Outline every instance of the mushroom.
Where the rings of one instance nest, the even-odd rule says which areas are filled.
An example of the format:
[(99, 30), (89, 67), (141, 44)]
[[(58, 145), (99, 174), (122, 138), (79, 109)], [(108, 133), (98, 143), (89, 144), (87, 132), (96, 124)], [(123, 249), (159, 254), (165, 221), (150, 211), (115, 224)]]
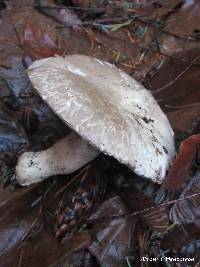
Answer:
[(52, 109), (74, 132), (69, 136), (59, 141), (47, 150), (40, 152), (26, 152), (20, 156), (16, 169), (16, 175), (20, 184), (25, 185), (40, 181), (50, 176), (57, 174), (69, 174), (80, 168), (95, 158), (100, 151), (115, 158), (120, 162), (126, 165), (139, 175), (148, 178), (154, 182), (161, 183), (166, 173), (175, 154), (173, 131), (167, 118), (149, 91), (131, 77), (113, 65), (95, 58), (82, 55), (72, 55), (64, 57), (57, 56), (35, 61), (28, 69), (28, 75), (34, 87), (42, 98)]
[(91, 146), (81, 138), (74, 132), (71, 132), (70, 134), (58, 141), (52, 146), (44, 151), (34, 152), (26, 152), (22, 154), (19, 158), (18, 163), (16, 169), (16, 177), (20, 184), (24, 186), (29, 185), (33, 183), (39, 182), (50, 176), (61, 174), (69, 174), (74, 172), (97, 157), (100, 152)]

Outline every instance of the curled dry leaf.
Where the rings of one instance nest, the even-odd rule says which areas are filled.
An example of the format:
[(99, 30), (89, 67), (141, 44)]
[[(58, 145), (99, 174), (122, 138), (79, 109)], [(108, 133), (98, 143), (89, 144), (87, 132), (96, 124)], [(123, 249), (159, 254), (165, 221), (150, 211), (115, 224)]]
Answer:
[(191, 136), (182, 142), (180, 146), (179, 151), (176, 158), (173, 162), (168, 174), (166, 178), (165, 178), (161, 187), (161, 190), (169, 189), (173, 190), (177, 190), (178, 189), (183, 185), (187, 178), (189, 169), (192, 161), (200, 143), (200, 134), (196, 135)]

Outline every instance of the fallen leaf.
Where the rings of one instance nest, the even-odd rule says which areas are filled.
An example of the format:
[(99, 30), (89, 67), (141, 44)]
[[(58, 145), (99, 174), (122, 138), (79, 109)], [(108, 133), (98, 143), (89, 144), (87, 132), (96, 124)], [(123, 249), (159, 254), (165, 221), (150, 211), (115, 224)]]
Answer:
[[(59, 7), (59, 5), (55, 6), (55, 1), (51, 0), (41, 0), (43, 1), (39, 1), (39, 5), (37, 5), (37, 9), (41, 11), (43, 13), (49, 16), (55, 20), (63, 24), (63, 25), (71, 27), (75, 29), (78, 29), (82, 24), (81, 20), (79, 19), (77, 14), (72, 10), (74, 9), (68, 9), (63, 7)], [(36, 3), (38, 2), (37, 0)]]
[[(53, 229), (54, 219), (49, 214), (53, 214), (56, 203), (54, 195), (56, 190), (62, 188), (62, 181), (58, 188), (52, 186), (52, 191), (45, 193), (52, 185), (51, 181), (46, 184), (40, 184), (21, 189), (15, 192), (9, 192), (6, 190), (0, 191), (1, 195), (0, 200), (0, 212), (1, 216), (0, 223), (0, 257), (1, 267), (16, 267), (21, 260), (21, 266), (35, 267), (37, 265), (41, 267), (52, 266), (56, 263), (60, 266), (58, 263), (63, 260), (67, 261), (68, 257), (73, 253), (78, 251), (85, 250), (89, 245), (91, 241), (90, 234), (84, 231), (78, 233), (68, 242), (62, 245), (56, 241)], [(45, 195), (46, 193), (46, 198), (44, 198), (44, 209), (39, 205), (42, 203), (35, 204), (40, 197)], [(66, 176), (64, 180), (66, 181)]]
[(75, 6), (79, 6), (81, 8), (92, 8), (96, 9), (94, 8), (104, 7), (107, 3), (109, 1), (103, 0), (72, 0), (72, 2), (74, 5)]
[(0, 70), (0, 79), (3, 80), (4, 80), (4, 85), (6, 82), (7, 88), (8, 90), (9, 88), (10, 93), (18, 97), (22, 92), (32, 90), (32, 89), (29, 82), (28, 77), (26, 73), (26, 69), (24, 65), (23, 64), (22, 56), (16, 55), (11, 53), (8, 60), (9, 60), (11, 65), (10, 68), (3, 68), (3, 66)]
[[(105, 223), (101, 224), (94, 225), (92, 231), (94, 236), (94, 240), (89, 249), (90, 253), (95, 256), (100, 266), (105, 267), (112, 267), (119, 266), (117, 267), (127, 266), (125, 260), (126, 256), (132, 256), (133, 250), (133, 236), (135, 224), (135, 219), (128, 218), (122, 218)], [(93, 214), (89, 219), (96, 219), (104, 217), (115, 215), (125, 214), (128, 210), (119, 196), (114, 196), (101, 204), (95, 214)]]
[(164, 206), (160, 206), (156, 204), (156, 198), (158, 190), (158, 186), (150, 182), (141, 179), (140, 177), (136, 178), (134, 176), (128, 183), (124, 183), (123, 187), (124, 188), (120, 190), (120, 194), (125, 202), (131, 210), (131, 212), (142, 212), (137, 217), (144, 225), (148, 226), (149, 229), (159, 231), (166, 231), (166, 230), (170, 223), (169, 220), (168, 209), (168, 205)]
[[(170, 217), (171, 221), (175, 224), (186, 224), (193, 223), (199, 226), (200, 228), (200, 175), (200, 171), (196, 171), (198, 172), (192, 177), (190, 179), (189, 183), (180, 195), (181, 201), (176, 202), (173, 206), (170, 211)], [(193, 196), (190, 199), (189, 196)]]
[(170, 122), (175, 133), (175, 136), (178, 138), (182, 135), (186, 133), (191, 134), (195, 134), (199, 133), (196, 131), (199, 129), (200, 107), (200, 103), (198, 104), (189, 106), (184, 108), (184, 107), (174, 111), (167, 112), (167, 116)]
[(181, 6), (181, 8), (177, 11), (175, 15), (170, 17), (167, 21), (167, 25), (165, 28), (176, 34), (181, 37), (186, 37), (192, 34), (194, 30), (199, 28), (200, 22), (200, 18), (199, 14), (200, 10), (200, 2), (197, 0), (192, 1), (188, 0), (186, 1), (182, 1), (184, 2)]
[(196, 135), (193, 135), (182, 141), (180, 146), (179, 151), (174, 161), (173, 162), (171, 167), (167, 176), (164, 180), (162, 185), (160, 189), (161, 191), (166, 189), (175, 190), (179, 189), (184, 183), (187, 179), (190, 166), (196, 152), (197, 152), (198, 146), (200, 143), (200, 134)]
[[(165, 236), (161, 242), (161, 247), (164, 251), (173, 249), (175, 252), (176, 253), (180, 253), (183, 246), (188, 246), (195, 241), (197, 241), (199, 240), (200, 232), (200, 228), (194, 224), (187, 224), (185, 225), (174, 225), (174, 226), (170, 231), (169, 229), (168, 235)], [(173, 256), (176, 257), (177, 254)], [(184, 255), (179, 254), (179, 255), (184, 256)], [(194, 254), (190, 256), (195, 256)], [(197, 258), (199, 257), (197, 254)]]
[(11, 159), (11, 158), (15, 158), (17, 153), (28, 147), (28, 140), (23, 128), (22, 127), (19, 123), (14, 116), (13, 117), (9, 111), (5, 108), (3, 104), (0, 104), (0, 158), (6, 160), (10, 163)]
[(162, 65), (154, 75), (146, 77), (145, 82), (146, 87), (153, 91), (152, 93), (158, 102), (165, 111), (170, 112), (168, 111), (187, 110), (191, 106), (196, 104), (197, 106), (200, 101), (200, 82), (199, 78), (200, 70), (199, 66), (200, 62), (200, 49), (196, 48), (185, 52), (175, 53), (170, 57), (166, 58)]
[(59, 49), (55, 42), (49, 34), (48, 32), (41, 28), (35, 25), (30, 21), (26, 21), (28, 22), (24, 22), (24, 27), (22, 35), (19, 34), (20, 44), (23, 48), (26, 54), (27, 54), (32, 57), (33, 60), (40, 58), (53, 56), (53, 55), (62, 53)]

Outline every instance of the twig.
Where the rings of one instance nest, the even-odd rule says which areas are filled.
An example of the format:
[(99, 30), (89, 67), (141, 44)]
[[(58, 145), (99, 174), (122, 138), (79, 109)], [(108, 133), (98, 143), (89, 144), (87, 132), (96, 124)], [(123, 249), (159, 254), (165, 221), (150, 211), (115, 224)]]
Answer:
[(195, 56), (195, 59), (191, 61), (191, 63), (180, 73), (178, 73), (180, 74), (176, 76), (175, 79), (174, 79), (162, 87), (153, 91), (152, 90), (152, 94), (155, 94), (162, 91), (176, 82), (179, 78), (183, 76), (183, 74), (184, 74), (193, 66), (195, 61), (197, 61), (200, 57), (200, 56), (199, 54), (196, 58)]
[(139, 17), (135, 17), (134, 20), (139, 22), (152, 28), (153, 28), (158, 31), (162, 32), (164, 34), (169, 35), (180, 40), (184, 40), (179, 36), (166, 30), (162, 29), (158, 27), (154, 24), (150, 22), (148, 22), (144, 20)]
[(23, 251), (24, 253), (24, 247), (23, 245), (20, 249), (20, 253), (18, 263), (18, 267), (21, 267), (22, 265), (23, 253), (24, 255)]
[(121, 17), (109, 18), (110, 17), (102, 19), (98, 19), (91, 21), (84, 21), (83, 23), (84, 25), (96, 23), (102, 24), (101, 23), (105, 24), (108, 23), (120, 23), (120, 22), (122, 23), (127, 21), (128, 19), (128, 17)]
[(21, 240), (20, 244), (23, 246), (24, 241), (26, 240), (28, 236), (31, 232), (36, 224), (39, 222), (39, 218), (35, 218), (25, 233), (22, 237)]
[(18, 246), (20, 251), (18, 265), (16, 266), (21, 267), (22, 265), (22, 261), (24, 252), (24, 248), (27, 243), (27, 240), (26, 240), (28, 236), (34, 228), (35, 226), (39, 221), (40, 216), (42, 212), (42, 207), (40, 207), (38, 215), (38, 217), (33, 220), (33, 221), (27, 230), (21, 238), (19, 243)]
[(55, 185), (56, 183), (55, 179), (43, 194), (42, 194), (35, 200), (34, 201), (30, 206), (32, 208), (34, 208), (39, 202), (40, 204), (40, 201), (45, 199), (47, 195), (52, 189)]
[(87, 224), (102, 223), (112, 220), (115, 220), (120, 219), (127, 218), (140, 215), (153, 210), (157, 208), (159, 208), (173, 204), (179, 201), (183, 201), (183, 200), (192, 198), (197, 196), (200, 195), (200, 191), (199, 193), (195, 193), (187, 196), (181, 197), (177, 199), (165, 202), (157, 206), (152, 206), (132, 213), (128, 213), (119, 215), (114, 215), (109, 217), (105, 217), (94, 219), (90, 219), (84, 222)]
[[(35, 4), (37, 5), (31, 5), (31, 7), (38, 8), (56, 9), (58, 10), (63, 9), (81, 10), (86, 10), (99, 11), (97, 12), (102, 11), (106, 11), (106, 9), (105, 8), (97, 7), (93, 8), (95, 7), (79, 7), (67, 6), (63, 6), (59, 5), (59, 6), (54, 5), (56, 6), (43, 5), (39, 5)], [(26, 5), (29, 7), (30, 7), (30, 5)]]
[(136, 43), (131, 34), (129, 30), (127, 30), (127, 34), (130, 41), (134, 46), (135, 44)]
[(160, 51), (157, 51), (157, 53), (163, 56), (165, 56), (169, 58), (171, 58), (175, 60), (187, 63), (191, 64), (191, 63), (196, 66), (200, 66), (200, 63), (192, 63), (191, 61), (180, 58), (173, 55), (171, 55), (164, 53)]
[[(132, 12), (132, 8), (140, 8), (145, 6), (146, 7), (151, 6), (154, 2), (155, 4), (155, 0), (151, 0), (150, 2), (149, 0), (147, 4), (146, 0), (144, 4), (142, 0), (141, 2), (138, 1), (134, 3), (127, 3), (118, 4), (116, 3), (110, 4), (107, 6), (114, 8), (112, 9), (117, 9), (122, 8), (127, 10), (127, 11), (131, 10)], [(83, 7), (71, 6), (67, 6), (57, 5), (53, 6), (34, 4), (36, 5), (26, 5), (24, 6), (31, 7), (29, 6), (37, 8), (44, 7), (54, 9), (66, 9), (83, 10), (89, 10), (106, 11), (106, 7)]]
[(95, 41), (97, 44), (101, 45), (107, 49), (115, 55), (116, 55), (118, 51), (115, 50), (109, 47), (109, 45), (98, 39), (100, 38), (96, 37), (94, 33), (90, 31), (86, 30), (88, 29), (83, 28), (86, 33), (88, 37), (88, 38), (90, 42), (92, 37), (93, 39), (92, 41), (94, 45)]
[(175, 110), (178, 109), (182, 109), (189, 108), (197, 106), (200, 107), (200, 102), (195, 102), (197, 103), (185, 104), (187, 105), (176, 106), (165, 104), (164, 106), (168, 108), (175, 109)]
[(136, 69), (136, 67), (132, 65), (124, 63), (120, 63), (121, 65), (131, 69)]
[(10, 94), (11, 95), (15, 97), (13, 86), (9, 80), (8, 80), (4, 74), (0, 72), (0, 80), (2, 80), (6, 83), (8, 90)]
[(19, 247), (23, 247), (24, 243), (25, 242), (26, 242), (28, 236), (40, 220), (40, 217), (42, 213), (42, 207), (39, 208), (38, 217), (36, 217), (28, 228), (27, 230), (21, 238), (19, 243)]
[[(178, 39), (183, 40), (182, 37), (163, 29), (161, 29), (152, 23), (145, 21), (139, 17), (143, 17), (143, 15), (138, 15), (136, 16), (132, 16), (132, 17), (129, 24), (133, 21), (137, 21), (148, 26), (153, 28), (167, 35), (173, 36), (173, 37)], [(104, 11), (105, 13), (106, 9), (107, 8), (93, 8), (81, 7), (63, 6), (57, 6), (39, 5), (33, 5), (34, 8), (43, 9), (45, 8), (50, 9), (66, 9), (83, 10)], [(108, 18), (110, 19), (106, 19), (94, 21), (88, 21), (82, 22), (82, 26), (92, 25), (93, 26), (100, 26), (99, 24), (107, 22), (107, 23), (112, 22), (117, 22), (122, 21), (126, 18)], [(67, 27), (70, 27), (67, 25), (61, 25), (63, 26), (58, 26), (63, 28)], [(119, 8), (117, 7), (111, 7), (114, 8)], [(125, 24), (126, 22), (126, 21), (124, 22)], [(125, 19), (127, 20), (127, 18)]]
[(132, 267), (130, 260), (134, 260), (136, 258), (128, 256), (124, 258), (126, 259), (125, 260), (128, 266), (128, 267)]
[[(106, 7), (86, 7), (68, 6), (57, 5), (53, 6), (45, 5), (40, 5), (34, 4), (36, 5), (24, 5), (27, 7), (41, 8), (58, 9), (65, 9), (80, 10), (84, 10), (95, 11), (102, 12), (107, 10)], [(126, 6), (120, 5), (114, 4), (116, 5), (112, 5), (112, 9), (117, 9), (121, 8), (126, 9), (129, 11), (129, 9), (133, 8), (140, 7), (144, 6), (144, 4), (142, 3), (129, 3), (128, 7)], [(151, 5), (155, 0), (150, 1), (152, 2), (145, 3), (145, 4), (145, 6)], [(110, 4), (109, 6), (111, 6)]]
[(90, 164), (85, 167), (76, 175), (62, 188), (54, 195), (56, 197), (69, 187), (80, 175), (84, 173), (83, 177), (81, 177), (82, 180), (84, 176), (85, 179), (85, 177), (88, 173), (88, 171), (91, 166), (91, 164)]

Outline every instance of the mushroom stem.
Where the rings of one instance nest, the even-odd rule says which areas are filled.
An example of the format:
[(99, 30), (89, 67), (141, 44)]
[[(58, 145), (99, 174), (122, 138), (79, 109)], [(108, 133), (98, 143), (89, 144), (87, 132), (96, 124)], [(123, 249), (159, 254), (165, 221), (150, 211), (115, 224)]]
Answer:
[(72, 132), (66, 137), (62, 139), (57, 142), (51, 147), (43, 151), (37, 152), (26, 152), (21, 155), (18, 161), (16, 168), (16, 175), (17, 179), (21, 185), (25, 186), (29, 185), (33, 183), (39, 182), (51, 176), (61, 174), (68, 174), (72, 173), (80, 168), (97, 157), (100, 152), (91, 146), (81, 138), (74, 132)]

